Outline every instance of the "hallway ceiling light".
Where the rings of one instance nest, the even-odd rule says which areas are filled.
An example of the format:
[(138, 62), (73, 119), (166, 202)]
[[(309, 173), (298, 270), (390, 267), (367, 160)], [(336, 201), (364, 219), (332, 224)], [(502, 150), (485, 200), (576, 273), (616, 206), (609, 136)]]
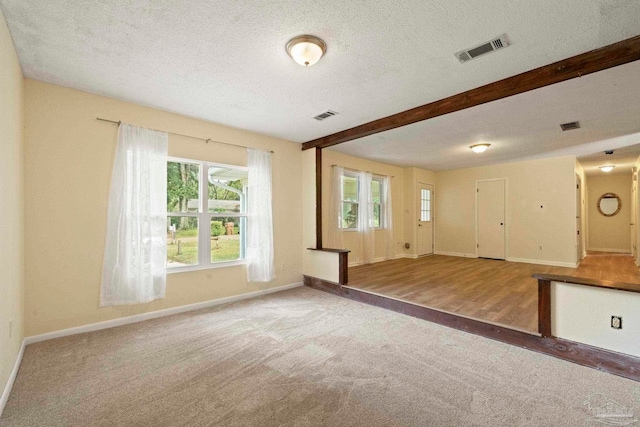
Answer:
[(491, 145), (487, 143), (481, 143), (483, 144), (479, 144), (471, 145), (470, 148), (476, 153), (481, 153), (487, 150), (487, 148)]
[(601, 166), (599, 167), (602, 172), (610, 172), (615, 167), (612, 165), (604, 165), (606, 166)]
[(320, 39), (314, 36), (308, 35), (303, 35), (292, 38), (287, 44), (286, 49), (287, 53), (294, 59), (294, 61), (303, 66), (310, 66), (319, 61), (326, 51), (326, 44)]

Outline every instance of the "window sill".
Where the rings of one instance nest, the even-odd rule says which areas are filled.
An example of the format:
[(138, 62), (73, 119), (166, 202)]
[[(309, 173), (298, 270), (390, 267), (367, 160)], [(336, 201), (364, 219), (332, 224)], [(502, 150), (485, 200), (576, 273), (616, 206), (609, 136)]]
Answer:
[(246, 264), (246, 260), (238, 260), (234, 261), (222, 262), (208, 265), (198, 265), (179, 267), (167, 267), (167, 274), (171, 274), (187, 272), (214, 269), (244, 265)]

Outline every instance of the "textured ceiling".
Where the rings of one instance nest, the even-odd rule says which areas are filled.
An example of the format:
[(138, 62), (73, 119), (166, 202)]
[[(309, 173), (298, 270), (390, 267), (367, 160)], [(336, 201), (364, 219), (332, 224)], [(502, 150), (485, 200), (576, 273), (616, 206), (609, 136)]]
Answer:
[[(615, 157), (618, 171), (623, 171), (622, 162), (628, 173), (640, 154), (640, 148), (636, 147), (635, 151), (625, 150), (624, 160), (619, 155), (606, 157), (603, 151), (640, 144), (640, 60), (632, 63), (471, 108), (345, 143), (331, 148), (347, 154), (358, 156), (365, 151), (370, 159), (405, 166), (417, 166), (431, 170), (443, 170), (564, 155), (577, 155), (587, 172), (597, 171), (599, 166)], [(477, 143), (490, 143), (491, 147), (483, 154), (473, 153), (468, 146)], [(580, 129), (563, 132), (559, 124), (580, 121)]]
[[(472, 2), (460, 0), (379, 0), (374, 2), (253, 0), (242, 1), (98, 0), (0, 0), (25, 76), (57, 84), (299, 142), (317, 138), (619, 41), (639, 34), (640, 0), (497, 0)], [(461, 152), (458, 163), (447, 156), (456, 156), (463, 135), (480, 138), (491, 129), (477, 135), (451, 116), (433, 120), (438, 141), (431, 140), (425, 150), (445, 148), (440, 165), (425, 159), (432, 169), (461, 167), (467, 162)], [(504, 139), (503, 149), (513, 153), (491, 160), (475, 160), (474, 166), (484, 161), (504, 161), (538, 153), (523, 148), (527, 141), (514, 135), (520, 129), (545, 133), (550, 127), (545, 115), (526, 113), (537, 118), (526, 124), (512, 114), (520, 126), (491, 132), (497, 146)], [(289, 39), (304, 32), (323, 38), (329, 47), (326, 56), (314, 67), (304, 68), (290, 60), (283, 48)], [(619, 123), (632, 119), (634, 112), (618, 111), (622, 118), (614, 117), (605, 105), (598, 112), (597, 105), (587, 118), (571, 116), (567, 120), (600, 120), (603, 128), (589, 132), (589, 137), (615, 137)], [(491, 39), (506, 32), (512, 46), (462, 65), (452, 54)], [(475, 124), (488, 114), (504, 112), (501, 101), (465, 113)], [(341, 114), (319, 123), (311, 118), (329, 108)], [(551, 137), (545, 150), (566, 148), (561, 139)], [(406, 159), (393, 160), (403, 164), (411, 155), (408, 150)], [(557, 127), (561, 113), (552, 117)], [(411, 139), (409, 133), (397, 137)], [(362, 156), (376, 153), (369, 149)]]

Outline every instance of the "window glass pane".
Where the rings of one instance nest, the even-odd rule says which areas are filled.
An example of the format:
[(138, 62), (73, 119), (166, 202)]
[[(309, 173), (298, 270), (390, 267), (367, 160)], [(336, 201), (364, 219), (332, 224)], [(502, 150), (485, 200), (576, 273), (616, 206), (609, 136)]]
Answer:
[(373, 203), (381, 203), (381, 182), (376, 180), (372, 180), (371, 188), (372, 194), (372, 199)]
[(173, 162), (168, 161), (167, 164), (167, 212), (199, 212), (198, 191), (199, 185), (199, 174), (200, 166), (196, 164)]
[(245, 219), (236, 217), (213, 217), (210, 224), (211, 234), (211, 262), (233, 261), (241, 258), (241, 239), (244, 238), (244, 229)]
[(349, 176), (345, 175), (342, 182), (343, 184), (343, 201), (358, 202), (358, 181), (356, 177)]
[(209, 166), (208, 171), (208, 212), (213, 213), (240, 213), (245, 211), (245, 199), (243, 190), (247, 184), (248, 171), (233, 168), (214, 166)]
[(379, 204), (374, 204), (373, 207), (373, 212), (374, 216), (373, 221), (373, 226), (377, 228), (381, 227), (381, 205)]
[(169, 216), (167, 219), (167, 267), (171, 268), (198, 264), (198, 218)]
[(343, 211), (343, 221), (342, 228), (357, 228), (358, 214), (358, 203), (342, 203)]

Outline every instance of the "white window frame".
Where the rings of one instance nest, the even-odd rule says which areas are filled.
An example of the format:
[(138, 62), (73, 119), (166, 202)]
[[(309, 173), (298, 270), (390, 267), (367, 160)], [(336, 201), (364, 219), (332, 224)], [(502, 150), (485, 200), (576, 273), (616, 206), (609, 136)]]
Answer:
[[(340, 207), (343, 217), (344, 215), (344, 203), (355, 204), (357, 207), (357, 214), (355, 223), (358, 224), (360, 213), (359, 199), (360, 191), (360, 186), (361, 184), (359, 175), (355, 172), (348, 171), (344, 170), (341, 180), (341, 203)], [(355, 178), (357, 186), (356, 189), (356, 199), (354, 202), (350, 201), (346, 201), (344, 198), (344, 177)], [(358, 231), (357, 225), (354, 227), (349, 228), (343, 227), (342, 222), (338, 227), (343, 231)]]
[[(245, 264), (246, 244), (246, 233), (248, 228), (247, 221), (248, 214), (246, 200), (247, 195), (246, 186), (243, 191), (245, 196), (244, 202), (242, 204), (240, 213), (217, 213), (208, 211), (208, 182), (209, 184), (208, 173), (209, 167), (217, 167), (248, 171), (247, 167), (198, 160), (173, 157), (167, 157), (167, 163), (172, 162), (193, 164), (200, 166), (198, 188), (199, 201), (198, 212), (167, 212), (167, 219), (170, 217), (192, 217), (198, 219), (198, 263), (192, 265), (177, 267), (167, 267), (167, 274), (190, 271), (219, 268)], [(214, 262), (211, 261), (211, 222), (214, 218), (225, 218), (230, 217), (244, 218), (244, 230), (240, 234), (240, 257), (238, 260)], [(202, 227), (203, 223), (207, 227)]]
[[(358, 215), (356, 219), (356, 224), (358, 223), (360, 212), (360, 205), (358, 201), (360, 197), (360, 188), (363, 183), (362, 182), (361, 175), (357, 172), (345, 170), (342, 175), (341, 188), (341, 203), (340, 208), (343, 216), (344, 214), (344, 205), (345, 203), (357, 205), (358, 209), (357, 208)], [(372, 186), (374, 181), (378, 182), (380, 186), (380, 202), (378, 203), (373, 202), (372, 205), (380, 205), (380, 219), (379, 226), (371, 226), (376, 230), (380, 230), (385, 228), (383, 195), (385, 182), (385, 177), (380, 175), (372, 175)], [(344, 177), (355, 178), (357, 185), (356, 198), (356, 202), (346, 201), (344, 198)], [(339, 228), (343, 231), (358, 231), (357, 226), (352, 228), (347, 228), (343, 227), (343, 224), (339, 224)], [(373, 218), (370, 219), (373, 223)]]
[[(385, 183), (385, 177), (377, 175), (372, 175), (372, 186), (374, 181), (378, 182), (380, 187), (380, 203), (372, 202), (374, 208), (372, 212), (375, 212), (375, 205), (380, 205), (380, 217), (379, 226), (375, 227), (375, 226), (371, 227), (377, 230), (384, 229), (385, 227), (384, 209), (383, 196), (385, 189), (384, 187)], [(372, 195), (372, 188), (371, 193)], [(372, 220), (373, 222), (373, 217)]]
[[(420, 222), (432, 222), (432, 207), (433, 191), (430, 189), (421, 188), (420, 201)], [(422, 194), (425, 190), (428, 195), (428, 199), (423, 199)], [(428, 202), (428, 209), (423, 209), (425, 200)], [(428, 219), (423, 219), (425, 211), (428, 215)]]

